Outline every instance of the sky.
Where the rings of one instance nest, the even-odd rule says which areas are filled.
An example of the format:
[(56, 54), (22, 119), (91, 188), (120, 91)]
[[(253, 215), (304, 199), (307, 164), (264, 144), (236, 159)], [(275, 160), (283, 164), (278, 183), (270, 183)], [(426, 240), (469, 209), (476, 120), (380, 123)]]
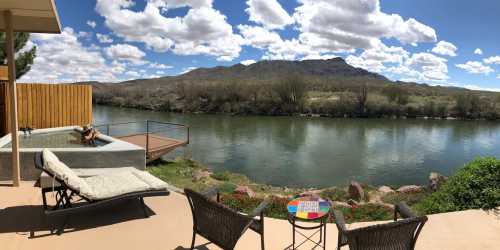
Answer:
[(30, 72), (21, 78), (19, 82), (54, 82), (97, 81), (116, 82), (133, 79), (178, 75), (200, 67), (228, 66), (240, 63), (247, 65), (263, 60), (295, 60), (343, 58), (351, 65), (382, 74), (392, 80), (410, 81), (435, 85), (454, 86), (496, 91), (500, 91), (500, 14), (500, 0), (407, 0), (403, 1), (379, 0), (95, 0), (75, 1), (55, 0), (63, 30), (61, 34), (32, 34), (26, 48), (37, 45), (37, 56)]

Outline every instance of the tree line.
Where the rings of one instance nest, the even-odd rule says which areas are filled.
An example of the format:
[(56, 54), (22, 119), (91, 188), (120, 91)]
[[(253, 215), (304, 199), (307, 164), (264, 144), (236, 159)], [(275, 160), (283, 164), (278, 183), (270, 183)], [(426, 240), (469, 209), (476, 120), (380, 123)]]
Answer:
[(212, 82), (205, 82), (181, 81), (151, 90), (137, 86), (130, 88), (110, 84), (94, 92), (94, 103), (143, 109), (176, 112), (230, 113), (238, 114), (279, 115), (312, 114), (333, 117), (416, 117), (446, 118), (450, 117), (466, 119), (490, 119), (494, 120), (500, 118), (500, 94), (470, 91), (465, 89), (438, 93), (429, 92), (423, 93), (397, 83), (374, 84), (367, 81), (361, 81), (340, 85), (335, 83), (315, 82), (304, 77), (296, 75), (291, 75), (286, 77), (267, 82), (257, 81), (243, 81), (231, 80)]

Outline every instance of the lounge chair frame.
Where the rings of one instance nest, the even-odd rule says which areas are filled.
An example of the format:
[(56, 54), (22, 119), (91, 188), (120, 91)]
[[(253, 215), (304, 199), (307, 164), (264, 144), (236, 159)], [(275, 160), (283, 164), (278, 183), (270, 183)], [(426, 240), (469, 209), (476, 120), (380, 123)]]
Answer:
[[(58, 182), (59, 186), (55, 187), (46, 187), (41, 189), (43, 204), (44, 214), (51, 217), (56, 216), (66, 217), (63, 224), (59, 228), (56, 233), (60, 234), (63, 232), (70, 215), (104, 207), (112, 206), (124, 200), (131, 200), (136, 199), (140, 202), (145, 218), (149, 217), (143, 197), (167, 196), (171, 193), (167, 189), (135, 192), (125, 194), (101, 200), (92, 200), (83, 196), (76, 190), (68, 186), (65, 181), (52, 174), (43, 167), (43, 152), (36, 152), (34, 158), (35, 167), (45, 173)], [(46, 193), (55, 192), (56, 205), (52, 207), (48, 207)], [(71, 201), (76, 198), (79, 198), (77, 206)], [(85, 202), (80, 202), (81, 199)]]

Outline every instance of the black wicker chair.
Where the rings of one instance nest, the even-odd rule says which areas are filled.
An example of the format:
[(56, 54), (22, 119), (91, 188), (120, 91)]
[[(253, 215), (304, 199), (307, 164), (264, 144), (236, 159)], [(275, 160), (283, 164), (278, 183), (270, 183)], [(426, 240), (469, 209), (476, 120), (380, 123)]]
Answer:
[[(354, 250), (363, 250), (367, 249), (372, 250), (412, 250), (415, 248), (415, 244), (420, 232), (427, 220), (426, 216), (419, 217), (415, 216), (404, 202), (402, 202), (395, 205), (394, 222), (387, 223), (349, 230), (346, 228), (343, 214), (339, 211), (334, 211), (335, 221), (339, 232), (338, 241), (338, 249), (345, 245), (349, 245), (349, 249)], [(397, 221), (398, 214), (405, 219)]]
[[(233, 249), (239, 239), (248, 228), (261, 235), (261, 248), (264, 249), (264, 220), (263, 211), (268, 203), (265, 199), (251, 214), (247, 215), (234, 211), (224, 205), (220, 204), (219, 193), (217, 189), (212, 189), (202, 193), (198, 193), (190, 189), (183, 189), (188, 199), (191, 208), (193, 219), (193, 235), (191, 249), (194, 249), (195, 239), (197, 233), (207, 239), (216, 245), (226, 250)], [(212, 199), (216, 195), (216, 202)], [(258, 219), (254, 218), (259, 215)]]

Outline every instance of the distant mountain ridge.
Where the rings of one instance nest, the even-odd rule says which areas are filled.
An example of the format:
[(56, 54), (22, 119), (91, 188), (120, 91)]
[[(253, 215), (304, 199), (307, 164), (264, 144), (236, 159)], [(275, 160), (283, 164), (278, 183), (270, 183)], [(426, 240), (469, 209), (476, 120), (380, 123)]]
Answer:
[(292, 74), (297, 74), (307, 76), (330, 77), (363, 77), (389, 81), (387, 78), (379, 74), (370, 72), (364, 69), (354, 67), (346, 63), (344, 59), (338, 57), (326, 60), (310, 60), (296, 61), (274, 60), (266, 60), (257, 62), (249, 65), (237, 64), (230, 66), (219, 66), (211, 68), (199, 68), (178, 76), (171, 78), (188, 79), (198, 79), (211, 80), (236, 78), (243, 79), (269, 79), (280, 78)]

